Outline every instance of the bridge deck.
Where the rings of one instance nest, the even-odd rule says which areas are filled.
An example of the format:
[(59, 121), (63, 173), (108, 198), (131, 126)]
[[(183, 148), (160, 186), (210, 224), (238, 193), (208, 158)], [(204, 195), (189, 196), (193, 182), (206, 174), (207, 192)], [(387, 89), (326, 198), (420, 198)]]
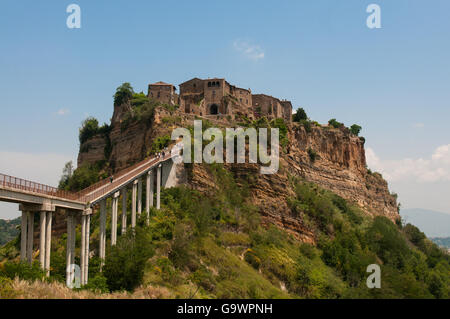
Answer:
[(95, 204), (105, 198), (110, 196), (124, 187), (133, 182), (133, 181), (161, 163), (171, 159), (171, 155), (169, 151), (165, 158), (158, 158), (156, 157), (144, 160), (113, 175), (113, 182), (108, 178), (100, 181), (77, 193), (61, 190), (54, 187), (10, 176), (2, 174), (0, 174), (0, 201), (4, 201), (18, 203), (41, 204), (46, 200), (51, 200), (56, 206), (60, 207), (76, 209), (82, 209)]

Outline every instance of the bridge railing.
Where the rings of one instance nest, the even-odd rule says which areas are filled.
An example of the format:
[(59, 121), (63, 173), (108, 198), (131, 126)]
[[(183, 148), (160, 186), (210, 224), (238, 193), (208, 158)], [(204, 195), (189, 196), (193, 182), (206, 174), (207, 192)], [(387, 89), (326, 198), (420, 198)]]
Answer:
[[(172, 155), (169, 153), (162, 158), (155, 158), (151, 159), (146, 162), (141, 162), (123, 171), (121, 171), (119, 177), (115, 176), (112, 183), (109, 181), (107, 186), (99, 188), (97, 191), (92, 192), (87, 195), (83, 195), (82, 200), (88, 203), (90, 203), (115, 190), (117, 190), (125, 183), (129, 180), (141, 174), (159, 162), (169, 159)], [(132, 172), (132, 174), (129, 173)]]
[[(91, 185), (88, 187), (78, 192), (77, 193), (78, 197), (82, 197), (87, 195), (100, 188), (110, 183), (110, 177), (108, 177), (96, 183)], [(147, 162), (154, 160), (155, 158), (151, 159), (146, 159), (135, 164), (120, 171), (115, 174), (112, 175), (113, 179), (114, 180), (123, 176), (127, 174), (140, 166), (144, 165)]]
[(113, 182), (111, 183), (110, 178), (102, 180), (76, 193), (59, 189), (54, 187), (30, 181), (0, 173), (0, 185), (10, 188), (56, 197), (82, 202), (89, 203), (111, 192), (119, 187), (128, 180), (134, 178), (160, 161), (163, 161), (171, 157), (170, 151), (162, 158), (157, 158), (147, 159), (125, 169), (113, 175)]
[(72, 200), (76, 200), (78, 196), (74, 193), (58, 189), (54, 187), (34, 182), (11, 176), (3, 174), (0, 174), (0, 184), (4, 187), (12, 188), (35, 193), (51, 196), (64, 198)]

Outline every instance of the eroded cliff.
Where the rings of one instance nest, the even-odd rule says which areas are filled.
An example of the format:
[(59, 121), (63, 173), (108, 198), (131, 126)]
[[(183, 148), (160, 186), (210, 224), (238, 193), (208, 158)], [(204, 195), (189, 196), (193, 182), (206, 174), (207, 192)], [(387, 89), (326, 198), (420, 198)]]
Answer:
[[(351, 134), (347, 128), (336, 128), (315, 125), (307, 128), (297, 123), (288, 125), (288, 143), (280, 155), (280, 168), (277, 174), (269, 175), (260, 174), (257, 164), (224, 164), (233, 173), (236, 178), (247, 181), (250, 187), (251, 201), (259, 210), (263, 223), (276, 225), (285, 229), (296, 237), (306, 242), (315, 242), (314, 229), (308, 229), (301, 217), (293, 213), (289, 207), (288, 200), (295, 195), (290, 182), (291, 177), (299, 177), (325, 188), (356, 204), (366, 213), (372, 215), (383, 215), (393, 220), (398, 218), (396, 197), (390, 194), (387, 183), (379, 174), (368, 171), (365, 158), (364, 139)], [(237, 125), (222, 117), (199, 118), (174, 110), (169, 110), (158, 106), (147, 120), (132, 120), (125, 123), (126, 112), (116, 107), (109, 135), (96, 135), (81, 145), (78, 160), (78, 166), (95, 163), (97, 161), (107, 161), (112, 172), (117, 171), (145, 158), (151, 154), (154, 141), (161, 136), (168, 136), (175, 127), (186, 127), (193, 124), (194, 119), (208, 120), (212, 125), (219, 127), (231, 127)], [(205, 193), (212, 188), (221, 186), (215, 184), (213, 178), (204, 165), (190, 165), (187, 182), (189, 186)]]

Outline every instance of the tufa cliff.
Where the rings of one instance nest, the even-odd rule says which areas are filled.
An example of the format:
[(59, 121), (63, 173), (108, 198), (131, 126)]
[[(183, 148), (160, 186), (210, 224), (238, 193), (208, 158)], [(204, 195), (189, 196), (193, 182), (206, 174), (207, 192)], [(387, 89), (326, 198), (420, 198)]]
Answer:
[[(317, 241), (313, 229), (308, 229), (301, 216), (294, 214), (289, 207), (288, 200), (295, 194), (290, 181), (291, 177), (299, 177), (325, 188), (356, 204), (369, 215), (383, 215), (394, 221), (398, 217), (396, 197), (390, 194), (387, 183), (380, 174), (367, 171), (363, 138), (352, 135), (346, 127), (337, 128), (315, 124), (307, 127), (298, 123), (288, 123), (288, 143), (280, 153), (280, 168), (277, 174), (269, 175), (260, 174), (257, 164), (225, 164), (225, 168), (231, 171), (237, 179), (247, 181), (250, 188), (251, 202), (258, 207), (263, 223), (277, 225), (303, 241), (313, 243)], [(201, 119), (216, 127), (234, 127), (237, 123), (223, 116), (200, 116), (181, 112), (176, 107), (158, 106), (153, 109), (150, 116), (144, 117), (133, 116), (132, 107), (128, 104), (115, 107), (109, 132), (95, 135), (80, 145), (80, 151), (78, 157), (78, 166), (93, 164), (99, 161), (103, 161), (109, 164), (106, 169), (113, 173), (143, 159), (152, 153), (152, 147), (159, 136), (169, 136), (174, 128), (191, 126), (195, 119)], [(182, 182), (206, 194), (213, 188), (221, 185), (215, 185), (212, 177), (204, 165), (181, 166), (179, 170), (190, 171), (179, 174), (185, 177)]]

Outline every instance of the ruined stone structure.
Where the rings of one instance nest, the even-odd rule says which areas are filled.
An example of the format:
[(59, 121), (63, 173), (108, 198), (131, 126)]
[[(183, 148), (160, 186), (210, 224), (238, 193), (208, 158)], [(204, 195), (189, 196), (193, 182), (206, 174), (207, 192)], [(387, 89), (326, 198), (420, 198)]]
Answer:
[(286, 122), (291, 122), (292, 114), (292, 105), (290, 101), (282, 100), (282, 101), (274, 97), (263, 94), (253, 95), (253, 109), (256, 117), (266, 116), (268, 119), (279, 118), (283, 118)]
[(176, 103), (178, 99), (178, 97), (176, 93), (176, 87), (171, 84), (165, 83), (166, 82), (159, 81), (148, 86), (148, 97), (155, 99), (161, 102), (161, 103), (168, 104), (172, 105)]
[(230, 84), (225, 79), (219, 78), (204, 79), (194, 78), (180, 84), (180, 93), (178, 97), (175, 93), (175, 86), (163, 82), (159, 82), (149, 85), (149, 91), (148, 96), (163, 103), (174, 104), (175, 98), (178, 98), (178, 103), (182, 112), (204, 116), (226, 116), (232, 119), (246, 117), (252, 120), (259, 117), (264, 116), (269, 119), (282, 118), (287, 122), (291, 122), (292, 106), (291, 102), (262, 94), (253, 95), (250, 89), (241, 88)]

